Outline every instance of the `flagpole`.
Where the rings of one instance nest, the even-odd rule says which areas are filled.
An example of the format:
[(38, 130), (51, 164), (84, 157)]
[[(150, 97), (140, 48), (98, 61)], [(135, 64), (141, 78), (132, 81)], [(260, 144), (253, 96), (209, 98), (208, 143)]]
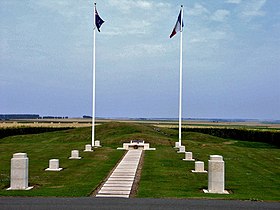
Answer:
[(181, 134), (182, 126), (182, 94), (182, 69), (183, 49), (182, 50), (183, 46), (183, 5), (181, 5), (181, 11), (180, 30), (180, 83), (179, 100), (179, 146), (183, 145), (181, 143), (181, 142), (182, 132)]
[(93, 70), (92, 85), (93, 94), (92, 97), (92, 147), (94, 147), (95, 143), (94, 144), (95, 138), (95, 97), (96, 79), (95, 73), (96, 71), (96, 16), (96, 3), (94, 3), (94, 9), (93, 14), (94, 12), (93, 21), (94, 22), (93, 29), (93, 48), (92, 57), (93, 55), (92, 62), (93, 62), (92, 65)]

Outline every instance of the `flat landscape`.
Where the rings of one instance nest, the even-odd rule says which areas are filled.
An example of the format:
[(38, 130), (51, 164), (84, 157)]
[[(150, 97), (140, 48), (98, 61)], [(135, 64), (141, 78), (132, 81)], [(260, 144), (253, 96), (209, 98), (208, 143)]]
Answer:
[[(48, 126), (65, 125), (67, 129), (58, 131), (11, 136), (0, 139), (0, 196), (41, 196), (78, 197), (89, 196), (103, 183), (110, 172), (125, 153), (115, 149), (131, 139), (140, 139), (150, 143), (151, 147), (155, 147), (157, 151), (145, 151), (140, 180), (135, 196), (141, 198), (202, 198), (235, 199), (259, 201), (279, 201), (280, 195), (279, 191), (280, 185), (280, 171), (279, 158), (280, 150), (278, 146), (262, 142), (242, 141), (238, 139), (223, 138), (211, 135), (195, 132), (183, 131), (182, 144), (186, 146), (186, 151), (192, 151), (196, 160), (204, 161), (207, 171), (209, 155), (222, 155), (225, 162), (225, 187), (230, 193), (229, 195), (211, 194), (204, 194), (201, 189), (207, 189), (207, 174), (195, 174), (190, 171), (194, 168), (194, 162), (182, 161), (184, 154), (180, 154), (173, 148), (178, 137), (178, 130), (172, 128), (171, 123), (151, 122), (147, 123), (141, 122), (133, 122), (99, 121), (96, 127), (96, 139), (100, 140), (102, 147), (97, 149), (92, 153), (83, 152), (85, 144), (91, 143), (91, 131), (90, 122), (83, 122), (87, 127), (81, 126), (81, 122), (60, 123), (56, 122), (32, 122), (1, 123), (2, 127), (6, 126), (10, 128), (21, 123), (26, 127), (30, 125), (35, 126), (41, 123)], [(29, 158), (29, 185), (35, 188), (29, 191), (6, 191), (10, 183), (10, 163), (13, 153), (26, 152)], [(53, 158), (59, 158), (61, 167), (65, 169), (60, 172), (47, 172), (43, 170), (48, 167), (48, 161)], [(260, 126), (254, 125), (229, 125), (235, 127), (240, 126), (244, 129), (253, 129), (268, 130), (274, 133), (280, 133), (276, 126), (269, 127), (265, 124)], [(68, 160), (72, 149), (79, 149), (82, 160)], [(193, 125), (198, 126), (196, 121)], [(201, 126), (210, 126), (202, 124)]]

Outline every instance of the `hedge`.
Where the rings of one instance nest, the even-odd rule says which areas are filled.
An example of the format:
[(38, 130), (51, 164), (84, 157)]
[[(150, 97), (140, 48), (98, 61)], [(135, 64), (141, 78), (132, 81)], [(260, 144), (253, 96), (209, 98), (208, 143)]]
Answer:
[(267, 131), (251, 129), (246, 129), (226, 128), (182, 128), (182, 131), (191, 132), (195, 132), (207, 134), (223, 138), (227, 138), (239, 140), (249, 141), (258, 142), (262, 142), (272, 144), (279, 147), (280, 145), (280, 132), (278, 131), (272, 131), (274, 130)]
[(58, 128), (52, 127), (15, 127), (13, 128), (1, 128), (0, 131), (0, 139), (3, 138), (10, 136), (20, 135), (31, 134), (35, 134), (47, 132), (58, 131), (60, 130), (73, 129), (69, 127), (62, 127)]

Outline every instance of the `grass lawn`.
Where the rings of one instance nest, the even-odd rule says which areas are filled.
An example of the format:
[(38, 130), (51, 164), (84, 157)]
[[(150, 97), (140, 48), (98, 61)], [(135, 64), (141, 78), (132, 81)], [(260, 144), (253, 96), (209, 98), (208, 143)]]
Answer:
[[(30, 135), (14, 136), (0, 139), (0, 196), (11, 196), (15, 195), (30, 196), (89, 196), (94, 189), (100, 184), (123, 155), (124, 151), (115, 150), (124, 143), (132, 139), (141, 139), (150, 143), (152, 147), (156, 147), (157, 151), (145, 151), (144, 163), (137, 197), (172, 198), (210, 198), (256, 200), (270, 200), (279, 201), (280, 195), (279, 191), (280, 185), (280, 149), (268, 144), (225, 139), (198, 133), (184, 132), (182, 142), (186, 147), (186, 151), (192, 151), (194, 158), (205, 162), (205, 169), (207, 170), (209, 155), (215, 154), (224, 156), (226, 177), (226, 189), (230, 191), (231, 195), (206, 194), (202, 193), (202, 189), (207, 189), (207, 174), (190, 173), (194, 166), (194, 162), (182, 161), (184, 154), (178, 154), (173, 147), (177, 138), (177, 131), (172, 129), (154, 127), (150, 125), (140, 124), (110, 122), (96, 127), (96, 138), (101, 140), (102, 148), (95, 149), (94, 153), (87, 153), (83, 152), (85, 144), (91, 143), (91, 128), (78, 128), (70, 130), (61, 131)], [(18, 152), (27, 152), (29, 159), (29, 181), (31, 186), (36, 187), (29, 191), (5, 191), (9, 187), (10, 161), (12, 154)], [(45, 172), (44, 169), (48, 167), (48, 161), (53, 158), (60, 158), (60, 166), (65, 169), (60, 172)], [(83, 158), (79, 160), (68, 160), (72, 149), (78, 149)]]
[(280, 201), (280, 166), (279, 162), (280, 156), (280, 152), (279, 148), (263, 143), (248, 142), (224, 139), (203, 134), (197, 133), (183, 133), (183, 139), (182, 144), (186, 146), (186, 151), (193, 151), (193, 157), (197, 160), (204, 161), (206, 170), (207, 170), (209, 155), (222, 155), (225, 162), (225, 188), (232, 193), (228, 195), (209, 194), (205, 194), (201, 191), (208, 188), (207, 174), (200, 174), (191, 172), (194, 168), (194, 162), (183, 161), (184, 154), (178, 154), (172, 147), (176, 144), (173, 142), (169, 147), (163, 146), (157, 146), (157, 151), (146, 151), (143, 169), (139, 188), (138, 197), (155, 197), (160, 198), (164, 197), (189, 198), (212, 198), (231, 199), (254, 200), (271, 200)]
[[(99, 185), (122, 156), (125, 152), (116, 150), (115, 148), (107, 147), (98, 148), (93, 152), (83, 152), (85, 145), (91, 142), (91, 128), (78, 128), (70, 130), (30, 135), (14, 136), (5, 138), (0, 140), (0, 176), (1, 181), (0, 186), (1, 190), (0, 195), (5, 196), (21, 195), (22, 196), (89, 196), (94, 189)], [(36, 187), (29, 191), (7, 191), (4, 189), (10, 186), (10, 161), (12, 154), (18, 152), (27, 152), (29, 159), (29, 185)], [(58, 158), (60, 162), (60, 167), (65, 168), (60, 172), (47, 172), (43, 170), (48, 167), (49, 159)], [(82, 160), (68, 160), (72, 149), (79, 149)]]

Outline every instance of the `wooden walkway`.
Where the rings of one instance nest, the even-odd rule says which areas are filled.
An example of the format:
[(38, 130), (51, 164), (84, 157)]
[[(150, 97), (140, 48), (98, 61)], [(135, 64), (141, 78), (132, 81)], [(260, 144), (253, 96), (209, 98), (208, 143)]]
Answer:
[(141, 153), (142, 155), (142, 150), (129, 150), (115, 169), (111, 175), (96, 195), (96, 197), (118, 197), (129, 198), (129, 197), (135, 177), (136, 173), (140, 161)]

